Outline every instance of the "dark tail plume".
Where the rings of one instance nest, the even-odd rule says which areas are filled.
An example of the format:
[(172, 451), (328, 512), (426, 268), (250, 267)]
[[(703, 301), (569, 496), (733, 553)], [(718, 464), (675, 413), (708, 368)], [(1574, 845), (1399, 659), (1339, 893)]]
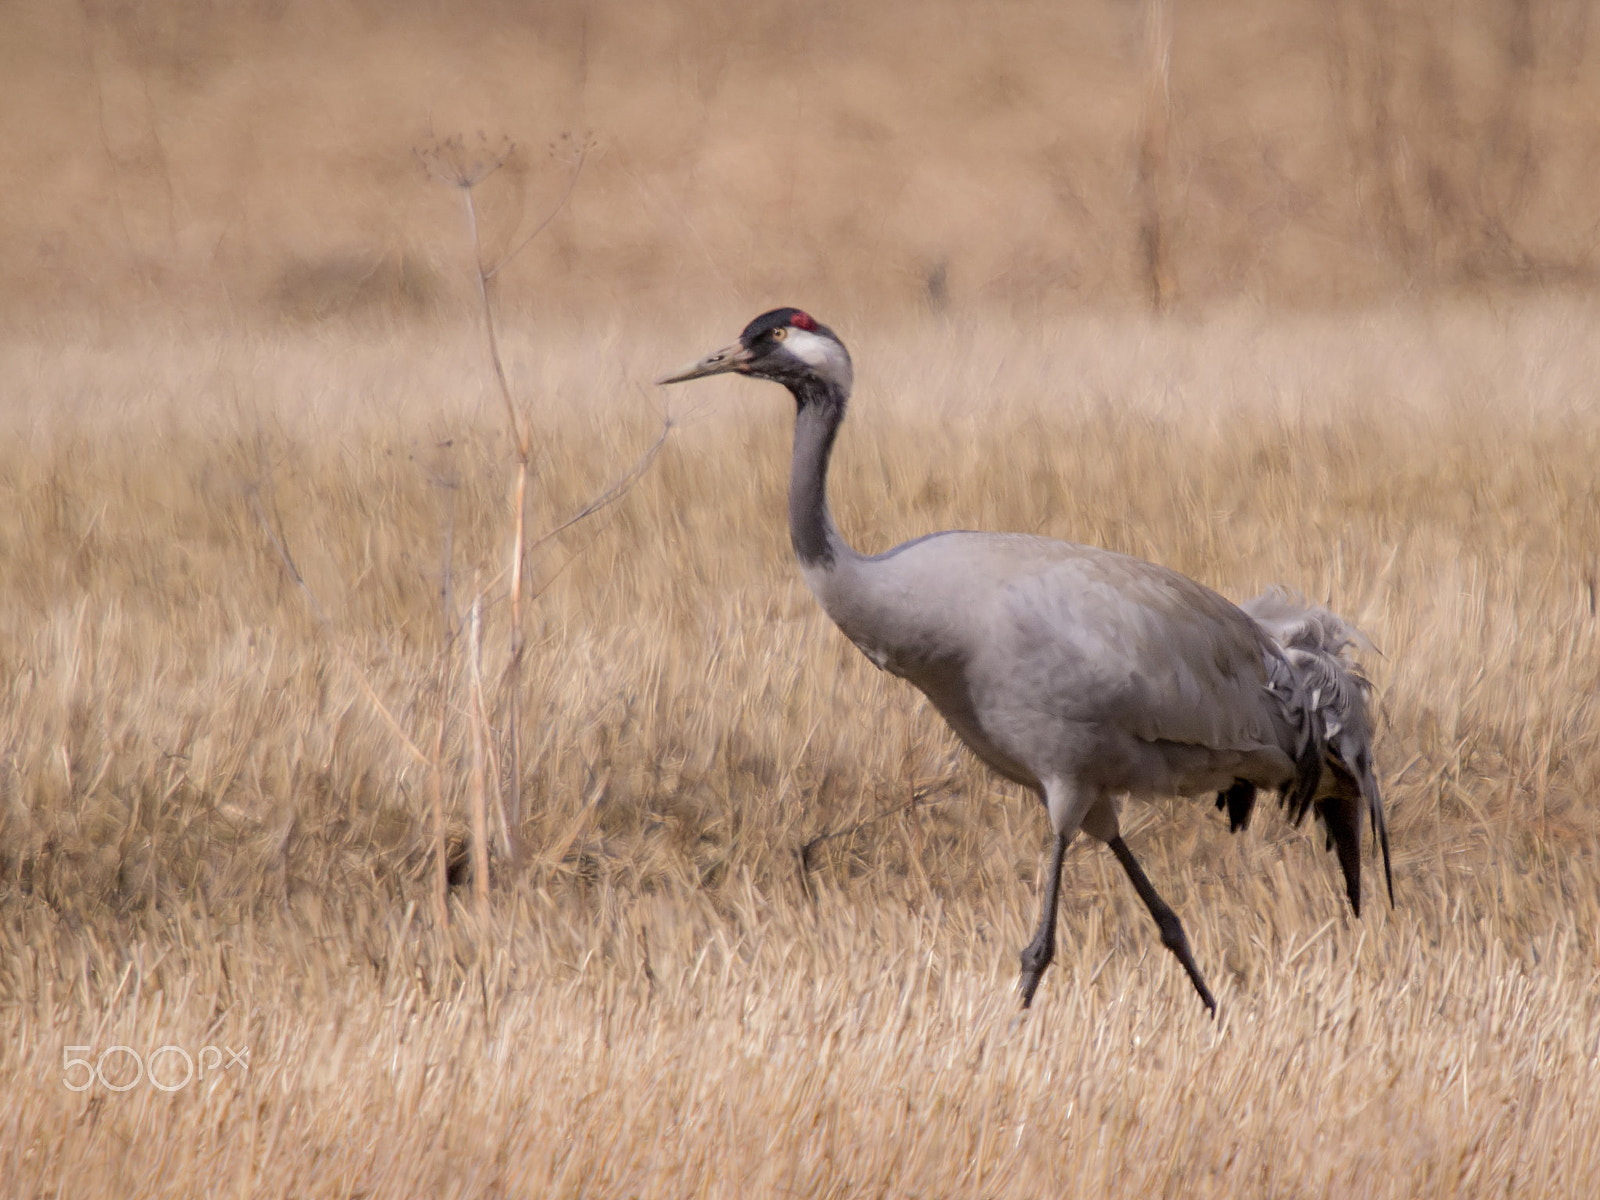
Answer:
[(1289, 816), (1297, 824), (1313, 809), (1327, 832), (1327, 847), (1336, 851), (1354, 913), (1361, 913), (1361, 826), (1366, 816), (1382, 854), (1385, 880), (1391, 906), (1394, 902), (1389, 840), (1383, 801), (1373, 766), (1369, 683), (1350, 659), (1351, 648), (1372, 650), (1369, 640), (1335, 613), (1275, 589), (1242, 605), (1282, 650), (1282, 660), (1273, 666), (1269, 687), (1282, 700), (1297, 742), (1290, 750), (1296, 764), (1294, 776), (1279, 794)]

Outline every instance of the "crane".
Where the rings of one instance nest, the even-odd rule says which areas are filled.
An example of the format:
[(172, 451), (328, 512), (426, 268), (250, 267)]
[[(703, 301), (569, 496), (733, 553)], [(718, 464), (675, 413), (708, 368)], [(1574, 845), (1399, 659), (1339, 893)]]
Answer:
[(1021, 956), (1020, 1003), (1027, 1009), (1054, 955), (1062, 865), (1068, 844), (1080, 829), (1111, 849), (1210, 1013), (1217, 1008), (1178, 917), (1155, 889), (1119, 832), (1119, 801), (1125, 795), (1215, 796), (1235, 832), (1247, 827), (1259, 789), (1275, 790), (1295, 824), (1314, 809), (1343, 872), (1350, 906), (1360, 916), (1362, 822), (1366, 818), (1380, 847), (1391, 906), (1394, 899), (1385, 811), (1373, 765), (1367, 683), (1348, 652), (1371, 647), (1357, 629), (1332, 612), (1275, 588), (1240, 607), (1172, 569), (1105, 549), (1023, 534), (953, 531), (929, 534), (872, 556), (859, 553), (840, 536), (827, 503), (827, 467), (853, 384), (853, 361), (838, 335), (802, 310), (786, 306), (751, 320), (737, 342), (658, 382), (667, 385), (730, 372), (781, 383), (795, 398), (796, 420), (788, 500), (791, 541), (805, 582), (834, 623), (874, 664), (919, 688), (963, 743), (996, 774), (1037, 794), (1053, 829), (1039, 923)]

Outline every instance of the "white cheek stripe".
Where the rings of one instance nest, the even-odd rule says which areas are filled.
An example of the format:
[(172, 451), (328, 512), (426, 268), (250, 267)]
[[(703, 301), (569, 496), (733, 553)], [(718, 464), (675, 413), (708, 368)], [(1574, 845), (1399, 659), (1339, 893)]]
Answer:
[(815, 368), (822, 368), (829, 360), (832, 347), (828, 340), (816, 334), (791, 326), (786, 339), (786, 347), (793, 355)]
[(791, 325), (784, 344), (789, 353), (840, 385), (848, 388), (852, 381), (852, 374), (847, 358), (839, 345), (833, 340)]

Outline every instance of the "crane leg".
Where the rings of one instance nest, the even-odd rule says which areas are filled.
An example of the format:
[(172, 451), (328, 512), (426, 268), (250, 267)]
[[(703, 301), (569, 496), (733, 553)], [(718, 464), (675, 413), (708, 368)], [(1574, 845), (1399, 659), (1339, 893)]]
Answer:
[(1214, 1016), (1216, 1009), (1216, 1003), (1195, 962), (1184, 930), (1176, 914), (1158, 895), (1130, 850), (1119, 834), (1108, 840), (1107, 844), (1124, 868), (1140, 897), (1146, 905), (1159, 928), (1163, 944), (1176, 955), (1207, 1008)]
[(1061, 876), (1064, 856), (1072, 834), (1057, 834), (1054, 838), (1040, 921), (1034, 937), (1020, 954), (1022, 971), (1019, 985), (1023, 1009), (1029, 1007), (1044, 972), (1053, 960), (1056, 940), (1056, 925)]

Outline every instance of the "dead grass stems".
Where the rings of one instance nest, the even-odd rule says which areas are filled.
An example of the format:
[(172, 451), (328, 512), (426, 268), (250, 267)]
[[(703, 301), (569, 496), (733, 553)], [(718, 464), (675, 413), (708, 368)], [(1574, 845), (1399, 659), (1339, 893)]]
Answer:
[[(501, 858), (494, 782), (509, 651), (507, 433), (481, 329), (328, 338), (227, 338), (168, 352), (163, 338), (0, 349), (21, 401), (0, 413), (0, 1178), (8, 1194), (1584, 1196), (1600, 1164), (1600, 641), (1587, 582), (1600, 544), (1593, 312), (1581, 306), (1384, 314), (1306, 323), (1244, 316), (1185, 322), (844, 328), (862, 372), (838, 456), (839, 523), (866, 549), (949, 526), (1027, 529), (1128, 550), (1172, 564), (1232, 595), (1287, 581), (1355, 618), (1382, 649), (1380, 746), (1399, 906), (1354, 921), (1342, 909), (1336, 866), (1316, 841), (1264, 812), (1248, 836), (1232, 837), (1211, 808), (1185, 801), (1133, 807), (1125, 835), (1183, 916), (1222, 1013), (1203, 1021), (1111, 860), (1080, 846), (1069, 858), (1060, 968), (1017, 1020), (1015, 962), (1035, 906), (1043, 823), (1037, 811), (962, 756), (904, 685), (873, 671), (818, 613), (793, 569), (781, 528), (790, 418), (780, 400), (736, 381), (708, 383), (707, 408), (662, 448), (625, 503), (554, 537), (529, 580), (522, 865)], [(604, 493), (657, 424), (634, 402), (633, 381), (653, 377), (747, 314), (709, 317), (693, 335), (588, 329), (501, 338), (508, 377), (525, 381), (528, 425), (561, 446), (529, 487), (527, 528), (552, 531)], [(167, 1094), (145, 1081), (125, 1092), (65, 1085), (118, 1046), (248, 1049), (248, 1063)], [(464, 627), (441, 623), (438, 540), (447, 529)], [(449, 922), (436, 921), (439, 825), (447, 829)], [(109, 1082), (126, 1083), (127, 1051), (103, 1059)], [(449, 489), (429, 485), (449, 441)]]

